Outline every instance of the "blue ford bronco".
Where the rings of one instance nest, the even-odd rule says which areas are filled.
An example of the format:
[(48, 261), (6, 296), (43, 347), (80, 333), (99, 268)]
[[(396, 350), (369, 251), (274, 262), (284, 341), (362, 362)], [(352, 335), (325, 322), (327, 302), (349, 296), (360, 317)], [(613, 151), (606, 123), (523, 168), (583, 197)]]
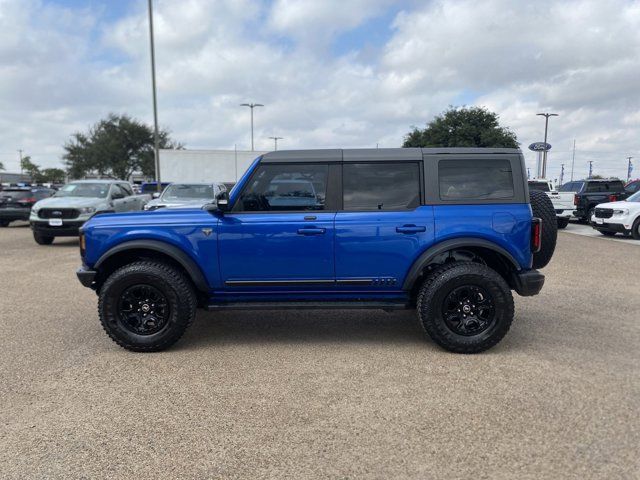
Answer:
[(510, 327), (515, 312), (511, 290), (523, 296), (537, 295), (545, 282), (538, 270), (549, 262), (555, 248), (557, 225), (552, 203), (543, 192), (528, 191), (523, 155), (518, 149), (491, 148), (376, 149), (276, 151), (257, 158), (230, 193), (221, 192), (216, 202), (201, 208), (97, 215), (80, 229), (82, 267), (76, 272), (82, 284), (98, 292), (100, 322), (110, 337), (122, 347), (136, 351), (159, 351), (176, 343), (193, 320), (198, 307), (210, 310), (235, 309), (415, 309), (422, 328), (436, 343), (453, 352), (468, 353), (481, 352), (499, 343)]

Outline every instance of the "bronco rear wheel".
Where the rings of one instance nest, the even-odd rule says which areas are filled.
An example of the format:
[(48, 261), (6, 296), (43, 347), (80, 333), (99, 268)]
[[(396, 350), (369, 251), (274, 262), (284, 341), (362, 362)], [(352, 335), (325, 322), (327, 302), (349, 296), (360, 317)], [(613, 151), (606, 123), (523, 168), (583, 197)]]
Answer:
[(557, 236), (558, 222), (552, 202), (544, 192), (533, 190), (530, 191), (530, 202), (533, 216), (541, 219), (542, 223), (542, 239), (541, 248), (539, 252), (533, 254), (533, 260), (532, 267), (536, 269), (545, 267), (550, 261), (553, 255), (556, 246)]
[(417, 311), (420, 323), (425, 332), (438, 344), (447, 350), (458, 353), (476, 353), (489, 349), (498, 343), (508, 332), (514, 316), (514, 305), (510, 288), (499, 274), (487, 266), (471, 262), (454, 262), (437, 267), (426, 279), (420, 289), (417, 302)]
[(197, 304), (196, 296), (190, 282), (182, 272), (171, 266), (160, 262), (150, 261), (140, 261), (122, 267), (111, 274), (100, 289), (98, 309), (101, 323), (108, 335), (119, 345), (132, 351), (145, 352), (159, 351), (168, 348), (180, 339), (194, 318)]

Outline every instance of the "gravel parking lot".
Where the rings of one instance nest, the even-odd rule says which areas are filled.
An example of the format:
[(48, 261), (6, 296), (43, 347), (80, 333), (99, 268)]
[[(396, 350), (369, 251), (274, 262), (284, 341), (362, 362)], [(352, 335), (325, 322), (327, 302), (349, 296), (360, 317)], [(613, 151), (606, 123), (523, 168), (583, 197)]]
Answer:
[(639, 248), (635, 245), (561, 232), (556, 256), (547, 270), (547, 284), (539, 297), (516, 298), (516, 321), (504, 341), (490, 352), (473, 356), (449, 354), (423, 338), (411, 312), (252, 312), (202, 313), (176, 348), (158, 354), (134, 354), (119, 348), (104, 334), (97, 319), (96, 296), (77, 282), (78, 248), (76, 239), (59, 239), (50, 247), (36, 246), (25, 224), (0, 230), (0, 417), (0, 478), (460, 478), (639, 478), (640, 358)]

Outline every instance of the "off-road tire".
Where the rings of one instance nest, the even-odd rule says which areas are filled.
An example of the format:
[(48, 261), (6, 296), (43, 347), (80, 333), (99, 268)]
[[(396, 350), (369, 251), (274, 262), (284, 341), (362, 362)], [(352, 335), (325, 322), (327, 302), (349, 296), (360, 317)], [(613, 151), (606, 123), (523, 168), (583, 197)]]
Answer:
[(557, 218), (557, 228), (559, 229), (563, 229), (567, 227), (569, 223), (569, 219), (567, 218)]
[[(101, 324), (106, 332), (117, 344), (126, 349), (138, 352), (152, 352), (164, 350), (178, 341), (195, 318), (197, 302), (196, 294), (190, 281), (182, 272), (171, 266), (161, 262), (153, 261), (139, 261), (122, 267), (111, 274), (99, 290), (98, 312)], [(119, 304), (121, 296), (126, 289), (137, 285), (148, 285), (160, 291), (166, 298), (169, 309), (168, 318), (162, 329), (155, 333), (148, 335), (140, 335), (133, 332), (124, 325), (119, 314)]]
[[(419, 322), (426, 334), (435, 342), (442, 347), (452, 352), (470, 354), (484, 351), (496, 345), (507, 333), (511, 325), (514, 315), (514, 304), (510, 288), (502, 277), (492, 269), (482, 264), (471, 262), (453, 262), (438, 267), (431, 272), (424, 281), (419, 291), (417, 301), (417, 311)], [(450, 292), (459, 287), (466, 285), (480, 286), (491, 295), (495, 309), (494, 322), (485, 330), (473, 336), (468, 336), (457, 334), (448, 327), (443, 317), (443, 311), (445, 299)]]
[(552, 202), (544, 192), (533, 190), (530, 191), (530, 200), (533, 216), (541, 219), (542, 223), (542, 242), (540, 251), (533, 254), (533, 259), (532, 268), (539, 269), (544, 267), (550, 262), (556, 246), (558, 222)]
[(636, 240), (640, 240), (640, 217), (635, 220), (635, 221), (632, 227), (632, 232), (631, 230), (632, 237)]
[(35, 242), (40, 245), (51, 245), (53, 242), (55, 237), (42, 235), (38, 233), (34, 232), (33, 235)]

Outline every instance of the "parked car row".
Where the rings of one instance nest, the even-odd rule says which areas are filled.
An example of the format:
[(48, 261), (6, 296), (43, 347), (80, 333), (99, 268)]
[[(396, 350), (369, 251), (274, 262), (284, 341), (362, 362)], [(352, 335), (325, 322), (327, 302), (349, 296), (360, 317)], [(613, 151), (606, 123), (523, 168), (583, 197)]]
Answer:
[(32, 207), (40, 200), (47, 198), (53, 195), (56, 191), (53, 189), (42, 187), (9, 187), (0, 191), (0, 227), (7, 227), (12, 221), (28, 221)]
[(128, 182), (115, 180), (83, 180), (69, 183), (56, 190), (50, 188), (22, 186), (6, 187), (0, 191), (0, 226), (5, 227), (14, 221), (29, 221), (33, 232), (34, 239), (38, 244), (49, 245), (58, 237), (77, 236), (82, 225), (95, 215), (101, 214), (172, 208), (197, 208), (216, 202), (216, 197), (222, 192), (228, 192), (224, 183), (205, 183), (183, 184), (162, 183), (163, 190), (161, 194), (156, 192), (157, 182), (148, 182), (138, 189)]
[(590, 220), (592, 227), (604, 235), (609, 236), (613, 236), (617, 233), (621, 233), (627, 235), (632, 235), (634, 239), (640, 240), (640, 190), (623, 201), (617, 201), (598, 204), (593, 210), (593, 214)]
[(596, 208), (601, 204), (622, 201), (640, 189), (640, 180), (629, 182), (626, 186), (620, 179), (589, 179), (567, 182), (556, 190), (548, 180), (529, 180), (529, 189), (543, 191), (547, 194), (553, 203), (557, 218), (559, 228), (565, 228), (572, 219), (592, 224)]

